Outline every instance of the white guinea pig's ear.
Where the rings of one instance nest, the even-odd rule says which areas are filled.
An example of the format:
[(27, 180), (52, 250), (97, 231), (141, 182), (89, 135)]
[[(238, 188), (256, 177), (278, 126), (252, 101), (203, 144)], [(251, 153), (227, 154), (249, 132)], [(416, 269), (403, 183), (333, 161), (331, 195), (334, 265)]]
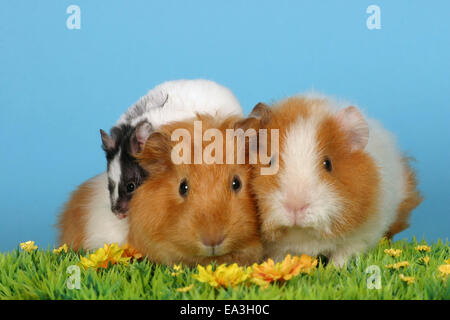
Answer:
[(130, 148), (132, 154), (136, 154), (142, 151), (146, 142), (153, 130), (153, 129), (150, 123), (146, 121), (142, 121), (137, 125), (133, 134), (131, 138)]
[(358, 150), (363, 150), (366, 146), (368, 142), (369, 138), (369, 127), (367, 122), (364, 117), (361, 113), (355, 106), (350, 106), (340, 111), (336, 116), (336, 119), (339, 125), (347, 134), (352, 152)]
[(102, 147), (105, 152), (109, 152), (113, 150), (115, 147), (115, 140), (107, 134), (104, 130), (100, 129), (100, 131), (102, 142)]

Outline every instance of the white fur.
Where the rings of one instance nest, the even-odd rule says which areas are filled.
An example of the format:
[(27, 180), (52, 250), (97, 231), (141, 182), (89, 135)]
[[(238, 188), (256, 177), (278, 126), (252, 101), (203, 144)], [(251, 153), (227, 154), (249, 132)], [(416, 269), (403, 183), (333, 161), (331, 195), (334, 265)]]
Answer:
[[(237, 99), (230, 90), (212, 81), (198, 79), (200, 80), (178, 80), (163, 83), (151, 90), (118, 119), (117, 125), (128, 123), (134, 126), (145, 119), (152, 124), (153, 130), (163, 125), (175, 121), (179, 121), (195, 117), (199, 113), (222, 117), (234, 115), (243, 116), (242, 109)], [(111, 163), (108, 172), (95, 178), (95, 190), (88, 215), (88, 224), (86, 232), (86, 242), (83, 246), (90, 249), (102, 247), (105, 242), (110, 243), (115, 242), (122, 243), (127, 240), (128, 230), (128, 219), (119, 220), (111, 210), (110, 197), (107, 185), (108, 175), (116, 184), (113, 198), (118, 199), (118, 188), (121, 172), (117, 156)], [(144, 113), (130, 120), (126, 115), (132, 113), (138, 106)]]
[(82, 247), (89, 249), (95, 249), (101, 247), (103, 247), (104, 243), (110, 244), (112, 243), (125, 244), (127, 240), (128, 230), (129, 226), (128, 222), (128, 218), (122, 219), (118, 219), (112, 212), (110, 206), (109, 192), (107, 186), (108, 182), (107, 173), (103, 173), (91, 179), (89, 187), (92, 191), (92, 196), (87, 206), (87, 221), (85, 233), (86, 237)]
[[(127, 120), (126, 116), (128, 112), (121, 116), (116, 124), (119, 125), (127, 122), (135, 125), (143, 120), (146, 120), (151, 123), (154, 129), (169, 122), (179, 121), (195, 117), (196, 113), (209, 114), (213, 116), (218, 116), (243, 115), (242, 109), (238, 101), (232, 92), (228, 89), (210, 80), (197, 79), (195, 80), (179, 80), (162, 83), (151, 90), (134, 105), (129, 108), (129, 112), (138, 105), (143, 106), (146, 111), (141, 115), (131, 121)], [(164, 103), (163, 107), (160, 106)]]
[(121, 152), (122, 152), (119, 148), (119, 150), (114, 158), (110, 163), (108, 171), (108, 176), (114, 183), (114, 191), (112, 195), (112, 203), (116, 202), (119, 196), (119, 185), (121, 177), (121, 169), (120, 162)]
[[(341, 236), (332, 236), (329, 232), (330, 223), (331, 219), (342, 219), (339, 214), (342, 201), (332, 187), (319, 179), (319, 172), (321, 161), (318, 157), (316, 134), (318, 126), (324, 113), (318, 112), (310, 119), (304, 120), (300, 117), (286, 134), (283, 151), (280, 157), (285, 162), (285, 168), (280, 170), (279, 176), (280, 188), (270, 196), (272, 207), (270, 216), (264, 221), (262, 225), (277, 225), (290, 227), (286, 235), (282, 238), (270, 243), (266, 247), (266, 255), (280, 261), (287, 253), (296, 254), (305, 253), (311, 255), (323, 254), (330, 255), (336, 265), (342, 265), (353, 255), (363, 252), (370, 247), (374, 246), (385, 233), (396, 218), (398, 206), (406, 196), (405, 189), (406, 184), (402, 156), (396, 145), (395, 139), (377, 122), (373, 120), (368, 120), (369, 128), (369, 140), (365, 150), (376, 161), (381, 179), (381, 193), (378, 200), (378, 209), (371, 219), (356, 229)], [(304, 198), (312, 204), (305, 212), (297, 225), (287, 218), (288, 214), (283, 204), (288, 194)], [(326, 106), (325, 113), (336, 114), (337, 110), (350, 105), (339, 104), (330, 99), (315, 102)]]

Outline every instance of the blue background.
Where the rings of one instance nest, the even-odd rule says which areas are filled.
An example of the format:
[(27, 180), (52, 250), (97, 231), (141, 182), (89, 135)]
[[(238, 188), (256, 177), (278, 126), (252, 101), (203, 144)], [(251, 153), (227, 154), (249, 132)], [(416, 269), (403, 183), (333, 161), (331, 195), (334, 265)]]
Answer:
[[(34, 240), (41, 246), (53, 245), (56, 239), (55, 220), (61, 206), (78, 184), (105, 169), (105, 159), (100, 147), (99, 128), (109, 129), (125, 109), (158, 83), (179, 78), (208, 78), (227, 86), (237, 95), (247, 114), (258, 101), (268, 102), (311, 89), (349, 99), (363, 107), (370, 116), (377, 118), (396, 135), (402, 148), (416, 158), (420, 187), (427, 199), (413, 214), (411, 228), (399, 237), (423, 236), (430, 241), (449, 236), (450, 182), (450, 25), (448, 1), (265, 1), (259, 0), (229, 1), (120, 1), (1, 1), (0, 8), (0, 193), (1, 200), (0, 250), (11, 250), (21, 241)], [(381, 30), (368, 30), (366, 7), (375, 3), (381, 7)], [(81, 7), (81, 30), (68, 30), (66, 9), (71, 3)]]

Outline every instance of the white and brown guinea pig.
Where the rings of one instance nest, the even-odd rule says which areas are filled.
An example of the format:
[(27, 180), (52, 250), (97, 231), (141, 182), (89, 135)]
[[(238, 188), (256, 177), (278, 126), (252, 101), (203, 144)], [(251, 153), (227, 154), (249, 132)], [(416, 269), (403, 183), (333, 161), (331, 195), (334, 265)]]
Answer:
[[(186, 265), (208, 264), (212, 261), (219, 263), (236, 263), (248, 265), (258, 261), (262, 256), (262, 250), (255, 201), (250, 191), (251, 167), (247, 164), (228, 164), (223, 159), (223, 164), (217, 163), (207, 164), (204, 158), (201, 164), (194, 164), (194, 154), (225, 154), (225, 149), (221, 152), (221, 146), (211, 150), (211, 141), (194, 144), (194, 121), (186, 121), (164, 126), (150, 136), (145, 145), (144, 149), (137, 157), (141, 166), (151, 173), (147, 179), (135, 193), (130, 203), (129, 214), (130, 229), (129, 234), (129, 244), (145, 255), (153, 262), (165, 264), (182, 263)], [(231, 129), (238, 118), (216, 119), (210, 116), (199, 116), (202, 126), (200, 134), (204, 133), (205, 137), (213, 130), (225, 137), (227, 129)], [(171, 156), (173, 147), (175, 151), (187, 157), (185, 163), (175, 164)], [(172, 133), (181, 129), (192, 138), (172, 141)], [(185, 149), (181, 152), (180, 146)]]
[(67, 244), (75, 250), (83, 249), (95, 249), (103, 246), (104, 242), (108, 244), (113, 243), (126, 244), (128, 233), (128, 219), (118, 219), (111, 211), (110, 195), (107, 187), (108, 183), (108, 174), (105, 172), (88, 180), (78, 187), (72, 194), (69, 201), (65, 205), (61, 214), (58, 219), (59, 239), (60, 244)]
[(394, 137), (377, 122), (364, 117), (356, 107), (341, 104), (329, 98), (310, 94), (287, 99), (269, 107), (261, 103), (256, 106), (247, 120), (253, 123), (258, 119), (260, 128), (267, 128), (270, 138), (270, 129), (279, 129), (279, 154), (274, 156), (270, 165), (278, 165), (278, 172), (273, 175), (261, 175), (257, 167), (252, 182), (262, 223), (261, 229), (266, 255), (279, 260), (288, 253), (316, 255), (321, 254), (329, 257), (338, 266), (342, 265), (352, 256), (363, 252), (375, 245), (385, 235), (390, 237), (407, 228), (410, 212), (423, 201), (418, 191), (415, 175), (403, 154), (398, 149)]

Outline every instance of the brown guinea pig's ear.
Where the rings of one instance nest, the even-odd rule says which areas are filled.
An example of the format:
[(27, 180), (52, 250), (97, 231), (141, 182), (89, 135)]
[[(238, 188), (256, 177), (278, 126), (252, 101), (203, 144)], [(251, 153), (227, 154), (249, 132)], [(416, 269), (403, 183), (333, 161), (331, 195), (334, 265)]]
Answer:
[(150, 123), (144, 120), (137, 125), (131, 137), (130, 146), (131, 155), (132, 154), (134, 155), (142, 151), (146, 142), (153, 130), (153, 129)]
[(270, 121), (272, 114), (270, 107), (265, 104), (260, 102), (254, 107), (252, 111), (247, 118), (236, 122), (233, 129), (241, 129), (246, 130), (252, 128), (257, 130), (264, 127)]
[(339, 125), (347, 134), (348, 139), (350, 144), (351, 151), (362, 150), (366, 147), (369, 139), (369, 127), (367, 122), (364, 117), (361, 113), (355, 106), (350, 106), (338, 112), (336, 119)]
[(163, 172), (169, 169), (172, 165), (171, 158), (171, 144), (170, 137), (167, 133), (159, 132), (153, 132), (148, 138), (146, 142), (142, 151), (136, 155), (137, 160), (141, 166), (152, 174)]

